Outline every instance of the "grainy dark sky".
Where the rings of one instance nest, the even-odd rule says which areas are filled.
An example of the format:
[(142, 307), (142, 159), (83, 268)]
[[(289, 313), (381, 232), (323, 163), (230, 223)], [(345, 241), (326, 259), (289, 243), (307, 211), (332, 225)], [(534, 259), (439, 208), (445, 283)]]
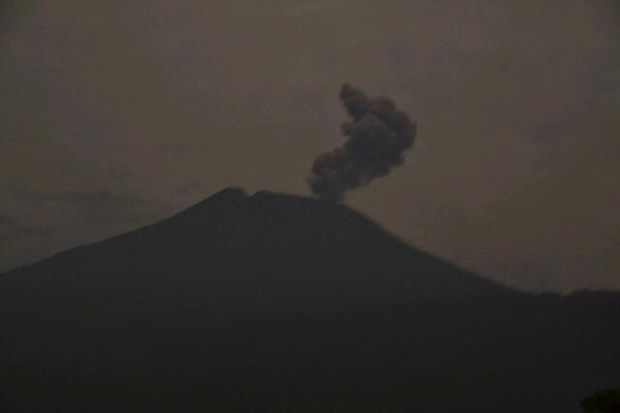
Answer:
[(163, 1), (3, 0), (0, 25), (0, 271), (73, 246), (100, 239), (158, 220), (227, 186), (308, 194), (305, 178), (316, 154), (342, 144), (338, 124), (347, 118), (335, 95), (346, 80), (374, 95), (388, 95), (419, 122), (418, 139), (405, 164), (393, 174), (349, 195), (347, 203), (378, 221), (406, 241), (508, 284), (539, 290), (567, 290), (586, 287), (620, 288), (620, 187), (620, 7), (615, 0), (313, 0)]

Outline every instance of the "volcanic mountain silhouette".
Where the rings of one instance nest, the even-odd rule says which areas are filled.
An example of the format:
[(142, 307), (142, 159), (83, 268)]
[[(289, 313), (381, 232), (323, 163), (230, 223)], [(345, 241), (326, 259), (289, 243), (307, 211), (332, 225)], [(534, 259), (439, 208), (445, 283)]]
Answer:
[(404, 244), (349, 207), (302, 197), (265, 192), (248, 196), (240, 189), (227, 189), (166, 220), (105, 241), (77, 248), (0, 276), (0, 311), (4, 407), (9, 412), (71, 411), (90, 412), (444, 412), (578, 412), (580, 399), (594, 390), (620, 384), (620, 294), (583, 292), (564, 297), (551, 294), (533, 295), (509, 289)]

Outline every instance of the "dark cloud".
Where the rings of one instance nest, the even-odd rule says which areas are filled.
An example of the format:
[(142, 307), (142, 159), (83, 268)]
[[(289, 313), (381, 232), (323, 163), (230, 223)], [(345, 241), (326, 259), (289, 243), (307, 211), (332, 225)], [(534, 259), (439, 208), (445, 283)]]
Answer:
[(47, 236), (53, 233), (55, 229), (48, 227), (42, 227), (34, 226), (26, 222), (23, 222), (12, 216), (0, 214), (0, 246), (12, 242), (13, 242), (32, 237), (43, 236)]
[[(13, 268), (54, 252), (93, 241), (100, 237), (111, 236), (147, 224), (165, 216), (160, 209), (165, 207), (160, 202), (130, 193), (107, 190), (68, 190), (51, 192), (21, 187), (2, 187), (0, 192), (3, 202), (0, 208), (0, 272)], [(92, 237), (95, 232), (99, 237)]]
[[(99, 190), (70, 190), (55, 192), (43, 192), (30, 189), (19, 188), (3, 191), (5, 196), (11, 200), (10, 206), (2, 208), (6, 219), (23, 220), (51, 219), (55, 216), (74, 216), (75, 222), (86, 221), (86, 225), (108, 225), (112, 223), (116, 224), (122, 222), (129, 224), (143, 222), (146, 217), (152, 215), (152, 211), (161, 205), (156, 201), (144, 198), (134, 194), (113, 191), (105, 189)], [(24, 216), (23, 210), (28, 210), (31, 212)]]
[(7, 25), (11, 18), (15, 13), (16, 9), (14, 0), (4, 0), (0, 2), (0, 34), (5, 32)]
[(104, 208), (107, 206), (138, 206), (147, 203), (147, 200), (139, 197), (134, 194), (118, 193), (108, 190), (73, 190), (43, 193), (22, 190), (16, 191), (19, 197), (26, 199), (32, 202), (62, 203), (76, 205), (86, 209), (99, 208)]
[(396, 109), (395, 104), (389, 99), (385, 97), (370, 99), (360, 90), (346, 84), (341, 88), (339, 96), (352, 121), (342, 124), (342, 132), (348, 138), (344, 145), (332, 151), (318, 155), (312, 167), (312, 174), (309, 181), (312, 192), (324, 199), (339, 201), (344, 197), (345, 192), (370, 183), (374, 179), (385, 176), (395, 167), (402, 164), (404, 160), (404, 152), (412, 146), (416, 135), (417, 125), (404, 113)]

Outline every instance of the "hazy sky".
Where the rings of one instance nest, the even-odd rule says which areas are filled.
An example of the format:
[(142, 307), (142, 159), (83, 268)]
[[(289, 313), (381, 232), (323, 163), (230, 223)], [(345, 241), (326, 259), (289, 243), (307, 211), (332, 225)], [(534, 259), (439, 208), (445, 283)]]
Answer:
[(4, 0), (0, 14), (0, 271), (84, 243), (94, 241), (161, 219), (228, 186), (309, 194), (305, 180), (315, 155), (343, 143), (338, 126), (347, 118), (336, 95), (345, 80), (375, 95), (387, 95), (419, 122), (418, 139), (406, 162), (391, 175), (349, 195), (346, 203), (365, 213), (408, 242), (495, 279), (524, 288), (566, 290), (587, 287), (620, 287), (620, 7), (616, 0), (271, 0), (261, 1), (139, 0), (95, 1), (73, 0)]

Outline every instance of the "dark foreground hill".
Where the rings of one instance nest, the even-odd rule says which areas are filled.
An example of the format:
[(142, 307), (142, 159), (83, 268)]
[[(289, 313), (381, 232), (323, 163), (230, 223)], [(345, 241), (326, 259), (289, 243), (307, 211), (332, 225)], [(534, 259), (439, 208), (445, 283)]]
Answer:
[(563, 297), (551, 294), (533, 295), (510, 290), (401, 243), (367, 219), (346, 207), (300, 197), (261, 192), (249, 197), (239, 190), (228, 189), (162, 222), (98, 243), (81, 247), (0, 276), (2, 407), (9, 412), (404, 412), (434, 413), (501, 412), (505, 413), (578, 412), (580, 399), (596, 390), (620, 384), (620, 294), (582, 292)]

